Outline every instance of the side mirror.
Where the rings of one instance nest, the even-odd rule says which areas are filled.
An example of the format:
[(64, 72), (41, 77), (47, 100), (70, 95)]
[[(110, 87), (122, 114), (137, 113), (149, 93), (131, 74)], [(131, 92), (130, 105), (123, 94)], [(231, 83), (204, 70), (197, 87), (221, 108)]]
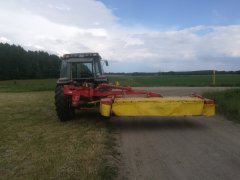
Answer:
[(103, 60), (106, 66), (109, 66), (109, 64), (107, 60)]

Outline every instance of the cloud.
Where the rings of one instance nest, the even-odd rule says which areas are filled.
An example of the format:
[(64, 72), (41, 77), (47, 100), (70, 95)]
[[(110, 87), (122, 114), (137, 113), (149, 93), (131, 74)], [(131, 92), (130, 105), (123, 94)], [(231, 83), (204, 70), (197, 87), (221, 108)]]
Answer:
[(69, 1), (65, 0), (43, 0), (39, 1), (27, 0), (11, 0), (0, 2), (0, 42), (5, 42), (19, 44), (27, 49), (36, 50), (43, 50), (61, 55), (65, 53), (82, 52), (88, 51), (98, 52), (105, 58), (116, 62), (106, 71), (157, 71), (180, 70), (215, 69), (237, 70), (240, 66), (240, 25), (216, 26), (198, 26), (181, 29), (176, 28), (162, 29), (155, 29), (148, 27), (137, 25), (125, 26), (120, 24), (117, 17), (101, 1), (89, 0), (73, 0)]
[(5, 37), (0, 37), (0, 42), (3, 43), (11, 43), (11, 41)]

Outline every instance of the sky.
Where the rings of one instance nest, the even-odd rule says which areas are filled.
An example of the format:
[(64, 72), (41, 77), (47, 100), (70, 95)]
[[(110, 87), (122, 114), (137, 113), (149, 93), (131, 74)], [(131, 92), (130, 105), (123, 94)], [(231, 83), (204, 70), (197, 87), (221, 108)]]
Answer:
[(52, 54), (56, 54), (60, 56), (66, 53), (89, 52), (99, 52), (101, 56), (109, 61), (109, 66), (104, 68), (106, 72), (148, 72), (210, 70), (240, 70), (240, 0), (234, 0), (150, 0), (146, 1), (132, 0), (125, 1), (121, 0), (27, 0), (0, 0), (0, 42), (21, 45), (27, 50), (37, 50), (46, 51)]

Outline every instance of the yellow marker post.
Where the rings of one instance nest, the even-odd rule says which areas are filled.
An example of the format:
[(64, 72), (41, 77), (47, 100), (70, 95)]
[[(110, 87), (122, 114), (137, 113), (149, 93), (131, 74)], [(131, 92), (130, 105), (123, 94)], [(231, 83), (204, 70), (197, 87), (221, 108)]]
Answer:
[(120, 86), (120, 84), (117, 80), (115, 83), (116, 86)]
[(213, 86), (215, 86), (216, 80), (216, 73), (214, 69), (213, 71)]

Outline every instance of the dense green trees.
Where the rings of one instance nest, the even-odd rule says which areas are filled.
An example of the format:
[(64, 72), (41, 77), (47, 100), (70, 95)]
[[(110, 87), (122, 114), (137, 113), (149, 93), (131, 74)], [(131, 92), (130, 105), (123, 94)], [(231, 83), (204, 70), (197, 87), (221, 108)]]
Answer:
[(19, 46), (0, 43), (0, 80), (15, 79), (27, 79), (50, 78), (54, 78), (58, 77), (59, 73), (60, 60), (58, 56), (54, 55), (51, 55), (45, 52), (39, 51), (27, 51), (23, 49), (23, 48)]

